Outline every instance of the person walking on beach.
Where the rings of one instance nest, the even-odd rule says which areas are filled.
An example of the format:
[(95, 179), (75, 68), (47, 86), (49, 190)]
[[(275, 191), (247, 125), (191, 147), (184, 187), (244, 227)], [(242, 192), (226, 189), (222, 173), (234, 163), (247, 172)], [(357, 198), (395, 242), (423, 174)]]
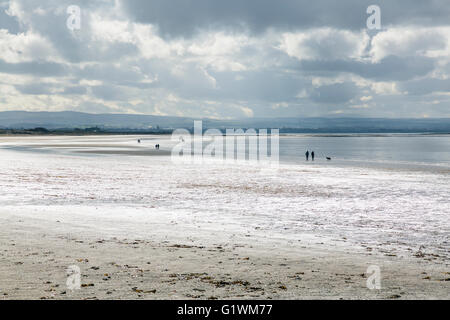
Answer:
[(312, 162), (313, 160), (314, 162), (314, 158), (315, 154), (313, 150), (311, 153)]
[(305, 154), (306, 158), (306, 161), (310, 160), (309, 159), (309, 151), (307, 150)]

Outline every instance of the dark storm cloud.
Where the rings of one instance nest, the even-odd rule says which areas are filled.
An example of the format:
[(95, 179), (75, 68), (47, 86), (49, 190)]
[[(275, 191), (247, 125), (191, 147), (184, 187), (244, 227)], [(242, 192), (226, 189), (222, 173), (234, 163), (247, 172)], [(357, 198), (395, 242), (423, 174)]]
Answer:
[(369, 5), (376, 4), (381, 7), (383, 24), (407, 24), (436, 25), (447, 24), (450, 16), (450, 7), (447, 0), (421, 1), (399, 0), (394, 1), (388, 0), (375, 1), (369, 0), (342, 0), (338, 1), (320, 0), (311, 1), (307, 0), (262, 0), (252, 1), (232, 0), (222, 1), (200, 0), (151, 0), (137, 0), (135, 1), (122, 1), (123, 6), (133, 18), (140, 22), (158, 25), (162, 35), (173, 36), (190, 36), (200, 29), (212, 29), (223, 28), (241, 31), (248, 29), (253, 32), (258, 33), (263, 32), (270, 28), (276, 28), (286, 30), (292, 30), (326, 26), (353, 30), (365, 28), (367, 17), (366, 10)]

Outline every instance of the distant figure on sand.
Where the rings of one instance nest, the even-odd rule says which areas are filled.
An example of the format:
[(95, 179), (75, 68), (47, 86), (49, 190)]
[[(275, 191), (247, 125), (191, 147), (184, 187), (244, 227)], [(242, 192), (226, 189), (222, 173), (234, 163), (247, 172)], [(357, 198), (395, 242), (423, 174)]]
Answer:
[(141, 143), (141, 140), (139, 139), (136, 141), (139, 143)]
[(314, 158), (315, 154), (313, 150), (311, 153), (312, 162), (313, 160), (314, 162)]
[(328, 161), (331, 160), (331, 157), (326, 157), (326, 158)]
[(156, 144), (155, 147), (158, 151), (160, 146), (159, 144)]
[(309, 159), (309, 151), (307, 150), (305, 154), (306, 158), (306, 161), (310, 160)]

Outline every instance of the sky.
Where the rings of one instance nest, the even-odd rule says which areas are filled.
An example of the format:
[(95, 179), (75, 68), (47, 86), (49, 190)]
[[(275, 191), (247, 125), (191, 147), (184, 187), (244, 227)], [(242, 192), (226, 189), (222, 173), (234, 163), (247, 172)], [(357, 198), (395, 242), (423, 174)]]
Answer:
[[(339, 0), (136, 0), (132, 1), (18, 0), (0, 0), (0, 111), (20, 110), (33, 111), (75, 111), (95, 113), (124, 113), (216, 118), (221, 119), (267, 117), (328, 117), (351, 116), (400, 118), (450, 118), (450, 0)], [(73, 4), (80, 9), (79, 21), (75, 12), (69, 9)], [(367, 8), (372, 5), (379, 6), (379, 19), (375, 12)]]

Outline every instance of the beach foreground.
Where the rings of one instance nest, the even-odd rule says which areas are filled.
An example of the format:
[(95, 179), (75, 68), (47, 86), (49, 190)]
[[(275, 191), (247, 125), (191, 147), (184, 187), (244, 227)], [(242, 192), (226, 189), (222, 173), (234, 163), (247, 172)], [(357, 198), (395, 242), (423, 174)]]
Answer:
[[(168, 156), (151, 157), (97, 155), (77, 155), (9, 150), (0, 150), (1, 186), (0, 231), (0, 296), (5, 299), (255, 299), (449, 299), (449, 204), (448, 196), (449, 174), (400, 170), (323, 167), (319, 164), (280, 165), (279, 170), (265, 170), (244, 164), (219, 164), (187, 165), (173, 164)], [(370, 265), (380, 267), (381, 289), (370, 290), (366, 285)], [(67, 267), (80, 267), (81, 288), (73, 290), (67, 287)]]

